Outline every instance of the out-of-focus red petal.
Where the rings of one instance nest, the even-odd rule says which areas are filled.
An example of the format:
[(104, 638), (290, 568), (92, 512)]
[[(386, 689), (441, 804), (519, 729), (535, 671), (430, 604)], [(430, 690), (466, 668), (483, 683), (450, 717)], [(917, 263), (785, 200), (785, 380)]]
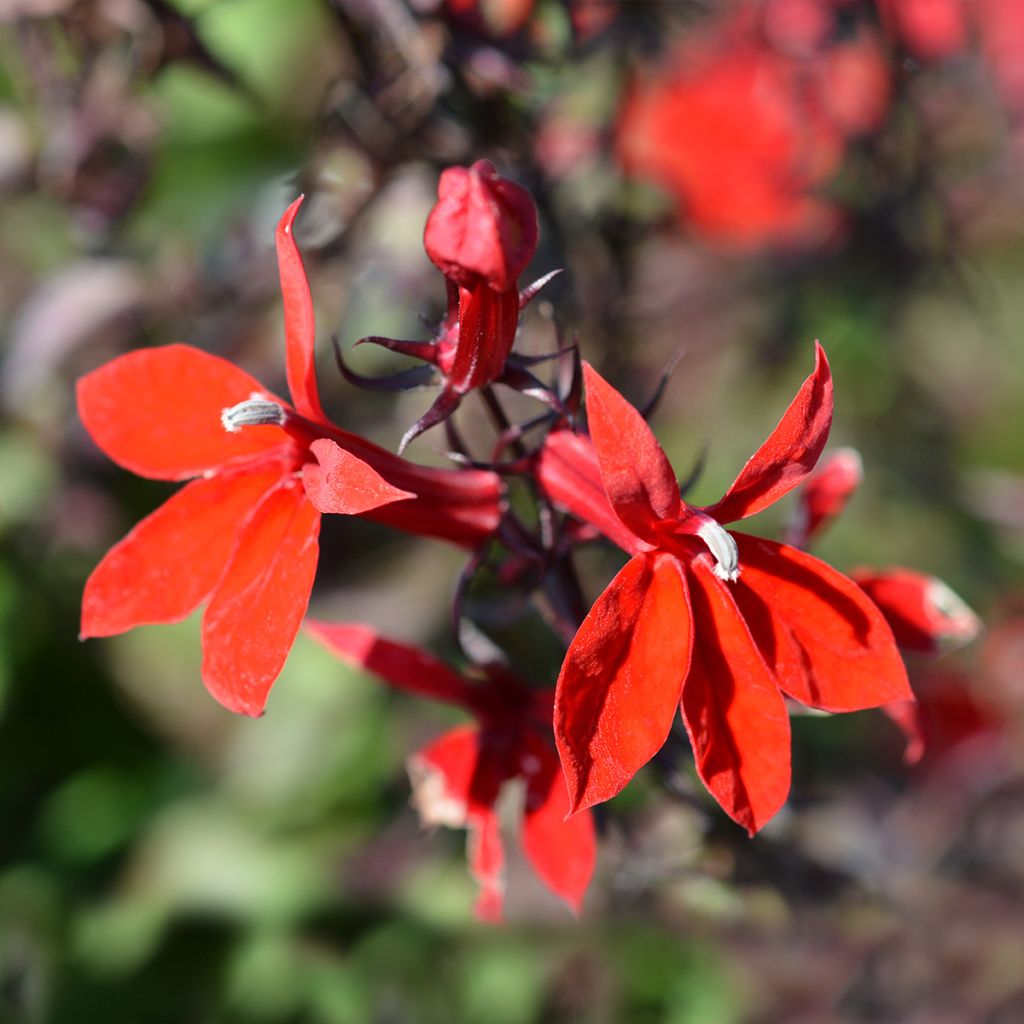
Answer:
[(570, 808), (573, 813), (615, 796), (664, 743), (670, 730), (690, 658), (691, 638), (689, 601), (681, 567), (671, 556), (639, 555), (626, 564), (595, 603), (570, 646), (557, 683), (554, 716), (556, 740), (570, 795)]
[(273, 490), (256, 510), (239, 536), (237, 546), (205, 612), (202, 625), (203, 681), (213, 696), (232, 711), (254, 716), (262, 713), (270, 689), (284, 665), (307, 607), (317, 565), (320, 515), (306, 497), (298, 481)]
[(816, 343), (815, 369), (805, 381), (773, 432), (746, 464), (721, 500), (704, 511), (723, 524), (750, 516), (772, 504), (800, 483), (813, 469), (826, 443), (833, 415), (833, 383), (826, 356), (820, 344)]
[(479, 703), (476, 687), (427, 652), (380, 636), (372, 627), (359, 624), (336, 624), (307, 620), (306, 629), (341, 659), (377, 675), (398, 689), (471, 709)]
[(88, 579), (83, 596), (81, 638), (114, 635), (139, 625), (175, 622), (190, 614), (212, 591), (223, 571), (240, 529), (264, 493), (278, 481), (280, 473), (273, 469), (259, 472), (226, 474), (190, 482), (139, 524), (106, 555)]
[(505, 888), (504, 869), (504, 852), (497, 813), (493, 809), (471, 820), (467, 840), (467, 855), (471, 874), (481, 888), (474, 907), (474, 914), (480, 920), (491, 923), (500, 923), (503, 917), (503, 901)]
[(798, 504), (786, 534), (786, 542), (797, 547), (806, 547), (836, 517), (841, 514), (863, 479), (863, 467), (860, 455), (855, 449), (846, 447), (835, 450), (809, 475), (800, 491)]
[(595, 526), (607, 537), (629, 554), (637, 554), (651, 547), (628, 529), (612, 508), (601, 480), (601, 474), (593, 444), (586, 438), (564, 429), (555, 431), (548, 435), (538, 456), (536, 474), (541, 487), (549, 498), (584, 522)]
[(408, 767), (413, 789), (413, 800), (424, 824), (468, 829), (467, 851), (471, 873), (482, 887), (475, 909), (483, 920), (500, 921), (504, 888), (504, 857), (494, 804), (500, 788), (510, 769), (497, 749), (489, 744), (488, 734), (473, 726), (462, 726), (451, 730), (408, 759)]
[(926, 749), (925, 737), (922, 721), (921, 706), (915, 701), (898, 701), (882, 706), (880, 710), (885, 713), (901, 732), (905, 740), (904, 761), (906, 765), (917, 765), (922, 759)]
[(278, 223), (275, 238), (283, 305), (286, 342), (286, 366), (288, 385), (296, 409), (301, 415), (319, 422), (326, 421), (319, 399), (315, 365), (315, 323), (314, 308), (302, 259), (294, 238), (293, 225), (304, 197), (300, 196), (288, 208)]
[(736, 533), (742, 572), (735, 591), (738, 604), (782, 691), (804, 704), (832, 712), (860, 710), (900, 700), (913, 700), (905, 669), (890, 628), (875, 604), (848, 578), (812, 556), (791, 547), (763, 539)]
[(588, 364), (584, 363), (587, 414), (590, 434), (598, 459), (604, 488), (619, 518), (634, 532), (645, 539), (653, 539), (659, 522), (678, 518), (682, 504), (677, 480), (667, 457), (640, 413), (631, 405)]
[(538, 736), (529, 735), (525, 741), (521, 761), (521, 770), (527, 781), (522, 836), (522, 846), (535, 871), (551, 891), (564, 900), (575, 913), (580, 913), (583, 898), (593, 873), (596, 854), (596, 843), (592, 815), (586, 811), (565, 820), (569, 807), (568, 793), (558, 761), (546, 743)]
[(790, 787), (790, 728), (784, 700), (733, 599), (733, 586), (715, 577), (709, 557), (701, 555), (692, 564), (690, 595), (696, 631), (691, 666), (682, 691), (681, 712), (693, 747), (698, 775), (727, 814), (752, 835), (771, 819), (785, 801)]
[[(958, 0), (879, 0), (877, 6), (883, 28), (889, 35), (898, 37), (910, 53), (919, 58), (927, 60), (939, 60), (965, 49), (968, 43), (967, 11), (975, 5), (966, 5)], [(1011, 0), (1007, 6), (1014, 6)]]
[(415, 494), (391, 485), (369, 464), (328, 439), (320, 439), (313, 442), (310, 447), (313, 454), (318, 460), (318, 464), (308, 463), (303, 466), (303, 480), (308, 496), (319, 511), (326, 513), (358, 515), (390, 503), (414, 498)]
[(955, 592), (936, 577), (903, 568), (894, 568), (878, 571), (861, 568), (851, 574), (854, 581), (878, 607), (891, 627), (897, 644), (902, 649), (927, 654), (934, 654), (969, 642), (977, 636), (981, 626), (980, 620)]
[(84, 425), (98, 446), (116, 463), (144, 477), (175, 480), (197, 476), (237, 460), (269, 451), (288, 442), (287, 435), (277, 426), (250, 427), (236, 433), (228, 433), (221, 424), (221, 411), (258, 394), (268, 394), (259, 382), (227, 361), (186, 345), (174, 345), (136, 351), (120, 356), (77, 381), (78, 410)]

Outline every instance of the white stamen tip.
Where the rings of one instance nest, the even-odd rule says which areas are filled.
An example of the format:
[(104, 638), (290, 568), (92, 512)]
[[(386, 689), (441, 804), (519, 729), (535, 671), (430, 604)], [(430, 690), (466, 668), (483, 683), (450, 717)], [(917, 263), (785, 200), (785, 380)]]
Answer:
[(226, 432), (235, 433), (247, 426), (270, 425), (284, 426), (285, 420), (285, 409), (280, 405), (255, 393), (248, 399), (232, 407), (224, 408), (221, 413), (221, 423)]
[(733, 537), (716, 521), (707, 516), (697, 530), (697, 534), (704, 541), (715, 560), (714, 572), (717, 577), (728, 582), (736, 582), (740, 575), (740, 570), (737, 545)]

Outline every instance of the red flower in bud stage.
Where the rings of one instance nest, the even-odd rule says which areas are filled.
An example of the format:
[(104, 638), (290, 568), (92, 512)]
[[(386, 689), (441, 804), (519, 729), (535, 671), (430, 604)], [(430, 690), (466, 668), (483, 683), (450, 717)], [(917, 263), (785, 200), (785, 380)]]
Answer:
[(415, 800), (424, 823), (467, 829), (470, 870), (482, 887), (475, 911), (484, 920), (500, 920), (502, 911), (504, 855), (495, 805), (503, 785), (519, 778), (526, 783), (521, 842), (526, 856), (543, 883), (577, 913), (594, 869), (595, 841), (592, 817), (587, 813), (565, 820), (569, 802), (557, 759), (550, 745), (551, 693), (533, 690), (501, 669), (490, 668), (482, 681), (462, 677), (425, 652), (381, 637), (369, 626), (310, 623), (311, 632), (343, 660), (374, 673), (397, 688), (458, 706), (476, 716), (478, 723), (451, 729), (408, 760)]
[(934, 655), (971, 642), (979, 634), (981, 623), (977, 616), (949, 586), (936, 577), (903, 568), (876, 570), (861, 568), (850, 573), (853, 579), (877, 605), (891, 626), (898, 646), (907, 651)]
[(801, 489), (797, 506), (786, 533), (785, 542), (796, 547), (806, 547), (836, 517), (841, 514), (863, 479), (863, 463), (859, 452), (852, 448), (840, 448), (833, 452), (808, 476)]
[(497, 174), (491, 162), (480, 160), (469, 168), (455, 167), (444, 170), (438, 184), (438, 202), (428, 217), (423, 240), (429, 259), (446, 275), (448, 289), (448, 312), (435, 341), (407, 341), (373, 336), (362, 340), (419, 358), (435, 365), (444, 377), (443, 387), (433, 406), (402, 438), (399, 451), (421, 433), (452, 415), (466, 393), (499, 380), (528, 391), (541, 385), (522, 368), (506, 365), (516, 336), (520, 310), (548, 277), (520, 293), (517, 280), (534, 255), (538, 240), (537, 212), (531, 196), (523, 187)]
[(614, 797), (666, 741), (678, 706), (693, 747), (699, 776), (725, 811), (752, 834), (769, 820), (785, 800), (790, 786), (789, 722), (783, 695), (827, 711), (852, 711), (912, 697), (892, 633), (878, 609), (854, 583), (824, 563), (792, 547), (751, 536), (729, 533), (720, 525), (760, 512), (800, 483), (812, 469), (826, 441), (832, 414), (832, 380), (820, 345), (815, 367), (778, 425), (717, 504), (701, 509), (684, 503), (668, 459), (639, 413), (589, 366), (585, 367), (591, 444), (564, 431), (550, 435), (538, 461), (538, 477), (550, 498), (602, 531), (632, 556), (594, 605), (569, 648), (556, 689), (555, 733), (574, 811)]
[(166, 480), (193, 479), (110, 550), (87, 581), (83, 598), (81, 637), (109, 636), (143, 624), (178, 622), (204, 602), (202, 679), (214, 697), (234, 712), (261, 714), (270, 688), (282, 668), (308, 604), (317, 563), (320, 512), (365, 515), (412, 532), (442, 537), (473, 548), (492, 534), (500, 517), (501, 487), (496, 475), (483, 471), (439, 470), (414, 466), (371, 443), (330, 425), (319, 404), (313, 358), (314, 324), (312, 302), (292, 228), (301, 198), (281, 217), (276, 238), (285, 314), (288, 383), (294, 407), (272, 396), (254, 378), (224, 360), (182, 344), (134, 352), (111, 361), (78, 381), (78, 405), (83, 424), (99, 447), (118, 464), (142, 476)]

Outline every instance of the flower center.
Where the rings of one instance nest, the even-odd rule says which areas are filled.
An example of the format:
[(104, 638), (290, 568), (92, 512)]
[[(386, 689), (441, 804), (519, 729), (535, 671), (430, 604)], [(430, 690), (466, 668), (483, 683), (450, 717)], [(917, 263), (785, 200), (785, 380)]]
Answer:
[(738, 548), (732, 535), (714, 519), (702, 512), (695, 512), (694, 516), (698, 522), (696, 529), (689, 530), (704, 541), (715, 560), (714, 572), (720, 579), (730, 582), (736, 582), (740, 575)]

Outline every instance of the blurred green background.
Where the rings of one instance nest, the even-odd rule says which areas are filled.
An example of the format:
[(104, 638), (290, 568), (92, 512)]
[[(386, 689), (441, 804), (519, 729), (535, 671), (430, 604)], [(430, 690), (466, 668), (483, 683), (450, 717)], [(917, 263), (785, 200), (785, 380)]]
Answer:
[[(985, 59), (971, 49), (943, 63), (916, 62), (886, 42), (893, 92), (885, 123), (851, 144), (827, 190), (848, 217), (843, 237), (808, 251), (732, 251), (699, 234), (654, 185), (625, 177), (613, 154), (616, 110), (633, 68), (654, 66), (665, 41), (723, 13), (713, 4), (607, 4), (596, 29), (580, 28), (580, 3), (538, 2), (519, 31), (500, 36), (456, 12), (473, 4), (275, 0), (16, 0), (0, 11), (0, 792), (0, 1022), (187, 1022), (728, 1024), (733, 1021), (1007, 1024), (1024, 1019), (1024, 586), (1024, 191), (1024, 135), (1012, 109), (984, 85)], [(298, 229), (317, 305), (321, 388), (336, 420), (391, 447), (432, 398), (358, 393), (335, 373), (328, 338), (425, 336), (419, 318), (439, 315), (445, 292), (420, 243), (441, 167), (483, 157), (532, 189), (541, 208), (542, 242), (533, 270), (566, 267), (523, 322), (525, 346), (551, 347), (554, 320), (579, 335), (582, 352), (639, 403), (679, 348), (686, 348), (653, 424), (677, 468), (710, 451), (694, 501), (713, 500), (771, 428), (812, 363), (814, 337), (826, 344), (837, 385), (833, 442), (862, 450), (866, 483), (817, 551), (837, 567), (907, 565), (943, 577), (985, 618), (988, 631), (973, 647), (911, 670), (936, 724), (934, 749), (918, 768), (903, 766), (899, 733), (878, 713), (794, 720), (794, 789), (787, 809), (753, 842), (723, 818), (694, 781), (683, 737), (601, 814), (600, 864), (581, 919), (573, 919), (511, 854), (507, 927), (475, 924), (462, 833), (423, 833), (410, 806), (404, 759), (454, 720), (442, 710), (389, 693), (301, 636), (261, 720), (236, 719), (207, 696), (200, 681), (198, 619), (81, 645), (76, 629), (82, 584), (105, 550), (170, 491), (117, 470), (93, 447), (74, 414), (74, 378), (129, 348), (182, 340), (235, 360), (273, 388), (283, 382), (281, 315), (271, 237), (278, 216), (299, 191), (309, 196)], [(359, 521), (328, 522), (313, 608), (320, 618), (369, 620), (383, 631), (452, 655), (439, 580), (455, 582), (462, 556)], [(561, 652), (530, 618), (513, 629), (551, 683)], [(609, 560), (590, 553), (583, 561), (588, 596), (604, 586)], [(360, 349), (351, 362), (363, 374), (393, 369), (393, 357)], [(442, 437), (428, 433), (409, 454), (439, 463)], [(485, 420), (467, 406), (460, 425), (470, 439)], [(778, 531), (789, 505), (756, 527)], [(856, 16), (877, 26), (869, 3)]]

